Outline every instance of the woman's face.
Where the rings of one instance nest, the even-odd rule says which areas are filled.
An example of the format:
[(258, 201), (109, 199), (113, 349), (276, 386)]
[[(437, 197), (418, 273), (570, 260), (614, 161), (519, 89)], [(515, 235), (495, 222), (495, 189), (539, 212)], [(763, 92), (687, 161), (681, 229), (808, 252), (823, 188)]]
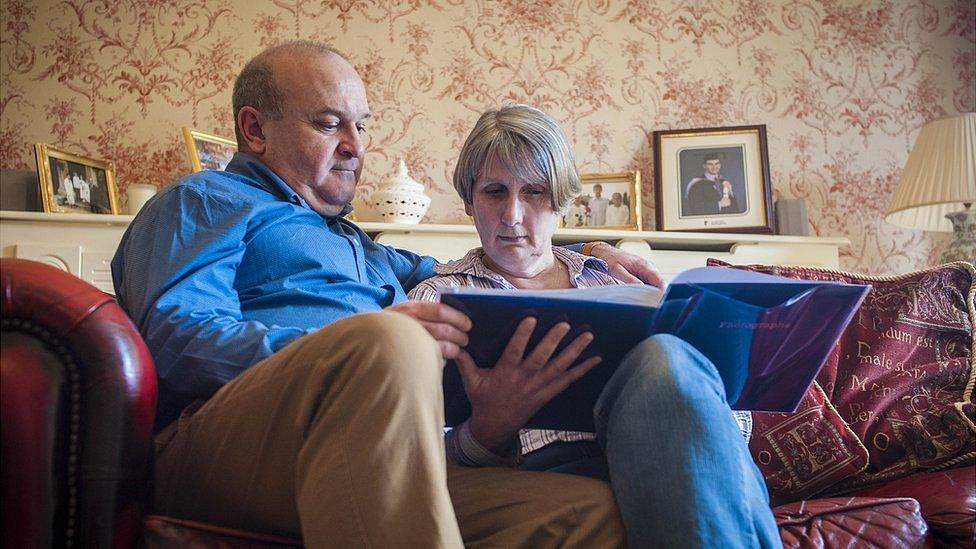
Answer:
[(549, 267), (554, 259), (551, 252), (552, 239), (559, 217), (552, 207), (551, 191), (548, 182), (532, 182), (526, 181), (511, 173), (499, 162), (492, 158), (473, 185), (472, 204), (465, 204), (465, 212), (473, 218), (486, 255), (496, 267), (508, 274), (523, 276), (532, 276)]

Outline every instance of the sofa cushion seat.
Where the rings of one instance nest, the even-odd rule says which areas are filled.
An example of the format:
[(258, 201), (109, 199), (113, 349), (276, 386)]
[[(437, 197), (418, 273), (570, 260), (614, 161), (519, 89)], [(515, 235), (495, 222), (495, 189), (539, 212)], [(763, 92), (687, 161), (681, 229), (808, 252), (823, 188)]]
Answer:
[(976, 547), (976, 469), (972, 465), (934, 472), (917, 474), (857, 492), (855, 496), (874, 497), (911, 497), (919, 502), (923, 518), (928, 523), (937, 546), (968, 548)]
[(910, 498), (884, 498), (847, 497), (843, 498), (828, 498), (797, 502), (776, 507), (773, 511), (779, 528), (784, 547), (824, 548), (829, 547), (895, 547), (912, 548), (929, 546), (930, 540), (928, 528), (922, 516), (918, 502)]

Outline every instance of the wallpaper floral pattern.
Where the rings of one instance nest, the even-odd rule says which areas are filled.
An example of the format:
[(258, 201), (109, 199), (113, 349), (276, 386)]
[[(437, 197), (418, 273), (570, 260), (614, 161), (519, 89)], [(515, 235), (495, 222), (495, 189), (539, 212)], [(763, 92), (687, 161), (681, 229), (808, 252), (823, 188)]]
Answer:
[(930, 118), (976, 110), (976, 3), (972, 0), (400, 0), (274, 0), (263, 2), (220, 0), (1, 0), (0, 5), (0, 167), (25, 169), (33, 166), (32, 143), (43, 142), (116, 162), (120, 187), (133, 183), (164, 185), (189, 171), (179, 128), (185, 126), (232, 137), (229, 88), (239, 67), (262, 48), (292, 38), (327, 40), (350, 55), (367, 83), (373, 116), (369, 136), (369, 156), (358, 196), (362, 202), (404, 157), (413, 176), (426, 184), (433, 199), (427, 222), (468, 223), (449, 181), (458, 149), (480, 111), (508, 99), (535, 104), (559, 119), (573, 142), (581, 169), (590, 173), (638, 169), (643, 174), (645, 227), (654, 227), (652, 131), (662, 129), (767, 124), (772, 181), (778, 197), (807, 199), (812, 234), (848, 237), (853, 244), (842, 251), (843, 268), (870, 273), (903, 272), (933, 263), (948, 237), (901, 229), (884, 223), (882, 215), (919, 128)]

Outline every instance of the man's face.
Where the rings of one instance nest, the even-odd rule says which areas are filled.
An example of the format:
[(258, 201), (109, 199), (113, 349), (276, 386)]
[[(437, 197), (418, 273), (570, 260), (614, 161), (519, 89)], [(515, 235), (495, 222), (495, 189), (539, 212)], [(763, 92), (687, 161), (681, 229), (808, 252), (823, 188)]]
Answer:
[(721, 165), (720, 160), (716, 159), (711, 159), (704, 162), (704, 168), (706, 172), (712, 175), (717, 175), (721, 169)]
[(264, 151), (256, 151), (263, 162), (277, 174), (320, 215), (335, 216), (352, 200), (362, 168), (365, 152), (363, 136), (369, 112), (364, 85), (354, 68), (336, 54), (294, 52), (271, 61), (274, 77), (282, 95), (282, 118), (275, 120), (265, 117), (261, 128), (265, 139)]
[(498, 268), (506, 273), (522, 276), (535, 274), (548, 255), (559, 216), (552, 208), (551, 191), (547, 182), (530, 182), (513, 175), (500, 163), (492, 159), (474, 183), (472, 191), (472, 203), (465, 205), (466, 213), (473, 217), (483, 248), (492, 268)]
[(602, 186), (596, 184), (593, 188), (594, 194), (596, 198), (600, 198), (602, 194)]
[(622, 195), (619, 193), (613, 193), (611, 197), (611, 201), (609, 202), (615, 206), (620, 206), (622, 202)]

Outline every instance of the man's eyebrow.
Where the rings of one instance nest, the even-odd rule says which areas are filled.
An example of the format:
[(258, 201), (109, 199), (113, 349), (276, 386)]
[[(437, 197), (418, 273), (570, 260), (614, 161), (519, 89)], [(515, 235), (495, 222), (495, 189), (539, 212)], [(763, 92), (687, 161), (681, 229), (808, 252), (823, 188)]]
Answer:
[[(314, 116), (323, 116), (330, 115), (334, 116), (338, 118), (343, 118), (347, 117), (347, 113), (343, 111), (337, 109), (329, 108), (324, 108), (314, 113)], [(371, 113), (367, 112), (359, 120), (365, 120), (371, 117)]]

